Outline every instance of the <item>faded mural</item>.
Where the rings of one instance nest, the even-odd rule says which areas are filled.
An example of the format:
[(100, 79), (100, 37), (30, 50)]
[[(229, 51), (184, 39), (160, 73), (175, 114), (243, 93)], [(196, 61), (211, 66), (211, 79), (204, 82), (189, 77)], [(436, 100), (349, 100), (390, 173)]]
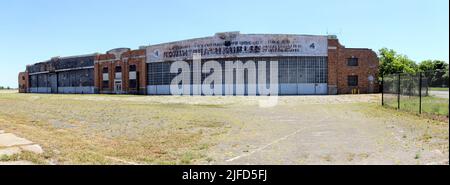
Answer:
[(239, 34), (239, 32), (229, 32), (225, 33), (217, 33), (215, 36), (168, 43), (149, 46), (147, 48), (147, 62), (179, 61), (180, 60), (192, 60), (193, 53), (200, 53), (203, 59), (235, 58), (236, 57), (252, 57), (259, 56), (263, 57), (280, 56), (327, 56), (327, 36), (296, 35), (280, 34)]

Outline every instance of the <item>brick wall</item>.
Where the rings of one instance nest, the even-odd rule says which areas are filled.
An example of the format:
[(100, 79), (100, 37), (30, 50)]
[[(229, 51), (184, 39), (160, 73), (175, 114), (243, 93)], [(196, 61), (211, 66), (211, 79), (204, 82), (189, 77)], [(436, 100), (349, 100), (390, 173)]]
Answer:
[[(101, 93), (112, 93), (135, 94), (145, 94), (146, 92), (146, 50), (122, 50), (121, 52), (117, 52), (117, 51), (109, 53), (97, 55), (94, 66), (94, 71), (96, 92)], [(130, 65), (135, 65), (136, 67), (137, 88), (131, 88), (129, 83), (130, 81), (129, 79)], [(116, 66), (120, 66), (121, 70), (122, 78), (120, 78), (122, 86), (122, 92), (115, 92), (115, 80), (117, 80), (115, 70)], [(108, 68), (108, 87), (103, 87), (103, 70), (105, 67)]]
[(29, 77), (28, 72), (20, 72), (18, 76), (19, 93), (26, 93), (28, 92), (29, 84)]
[(337, 72), (337, 63), (339, 56), (339, 52), (342, 46), (339, 43), (337, 39), (328, 39), (328, 94), (336, 94), (338, 93), (337, 84), (338, 73)]
[[(337, 39), (328, 39), (328, 70), (329, 94), (371, 93), (375, 93), (379, 91), (378, 82), (378, 71), (379, 61), (375, 52), (369, 49), (361, 48), (346, 48), (340, 44)], [(348, 76), (358, 76), (358, 86), (348, 86)], [(358, 66), (349, 66), (347, 63), (349, 58), (358, 58)]]

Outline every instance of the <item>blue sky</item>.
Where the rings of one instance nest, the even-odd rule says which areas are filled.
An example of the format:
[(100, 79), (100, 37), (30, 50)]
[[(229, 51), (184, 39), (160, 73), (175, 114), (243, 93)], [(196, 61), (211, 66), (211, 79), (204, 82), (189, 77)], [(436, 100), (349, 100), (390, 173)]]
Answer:
[(335, 34), (346, 47), (363, 47), (377, 50), (383, 47), (392, 48), (416, 61), (431, 59), (449, 60), (449, 0), (316, 0), (318, 1), (282, 0), (265, 1), (261, 0), (229, 0), (225, 1), (201, 0), (126, 0), (1, 0), (0, 5), (0, 85), (5, 86), (17, 87), (17, 72), (25, 70), (25, 65), (45, 60), (55, 56), (66, 56), (106, 51), (113, 48), (122, 47), (138, 48), (139, 46), (199, 37), (210, 36), (217, 32), (236, 31), (243, 33), (281, 33), (304, 34)]

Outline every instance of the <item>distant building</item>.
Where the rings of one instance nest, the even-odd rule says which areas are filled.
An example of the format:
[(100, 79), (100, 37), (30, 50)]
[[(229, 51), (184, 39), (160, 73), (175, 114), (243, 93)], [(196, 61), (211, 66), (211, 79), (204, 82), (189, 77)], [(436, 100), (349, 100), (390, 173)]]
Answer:
[[(27, 66), (26, 71), (19, 73), (19, 91), (33, 93), (68, 93), (91, 94), (97, 93), (120, 94), (170, 95), (170, 84), (177, 73), (170, 73), (170, 65), (176, 61), (187, 61), (192, 71), (193, 53), (201, 53), (202, 63), (212, 60), (217, 61), (220, 65), (225, 66), (227, 62), (242, 61), (245, 65), (245, 61), (278, 61), (278, 95), (328, 94), (369, 93), (379, 92), (377, 79), (379, 62), (376, 53), (369, 49), (357, 48), (344, 48), (335, 36), (298, 35), (286, 34), (241, 34), (237, 32), (216, 33), (214, 36), (140, 47), (137, 51), (126, 48), (112, 49), (104, 54), (95, 54), (67, 57), (56, 57), (47, 61)], [(249, 71), (242, 68), (236, 68), (236, 72), (241, 71), (244, 75), (243, 84), (237, 84), (235, 79), (232, 84), (222, 83), (223, 89), (232, 89), (239, 85), (245, 86), (245, 91), (239, 93), (235, 91), (223, 91), (222, 95), (246, 95), (249, 87), (255, 84), (248, 79)], [(190, 89), (196, 88), (191, 79)], [(201, 80), (205, 79), (209, 74), (203, 74)]]

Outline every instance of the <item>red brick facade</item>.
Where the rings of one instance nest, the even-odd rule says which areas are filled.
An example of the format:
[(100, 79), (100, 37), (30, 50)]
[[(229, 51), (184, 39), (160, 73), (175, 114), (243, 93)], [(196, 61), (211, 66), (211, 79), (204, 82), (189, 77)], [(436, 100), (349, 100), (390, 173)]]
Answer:
[(19, 90), (20, 93), (24, 93), (28, 92), (29, 84), (29, 77), (28, 72), (20, 72), (18, 76)]
[[(97, 93), (116, 94), (146, 94), (146, 71), (147, 73), (146, 64), (146, 50), (131, 50), (124, 48), (120, 48), (109, 51), (105, 54), (97, 55), (94, 66), (94, 83)], [(104, 75), (108, 77), (108, 79), (103, 79)], [(132, 66), (134, 66), (135, 70), (131, 70)], [(134, 84), (131, 82), (135, 80)]]
[[(379, 61), (375, 52), (369, 49), (355, 48), (346, 48), (340, 44), (337, 39), (330, 38), (328, 41), (328, 87), (329, 94), (339, 94), (362, 93), (375, 93), (379, 91), (378, 82), (378, 71)], [(349, 80), (350, 76), (357, 77), (357, 85), (349, 86)], [(349, 59), (353, 59), (352, 58), (357, 60), (357, 66), (352, 66), (348, 64)]]

